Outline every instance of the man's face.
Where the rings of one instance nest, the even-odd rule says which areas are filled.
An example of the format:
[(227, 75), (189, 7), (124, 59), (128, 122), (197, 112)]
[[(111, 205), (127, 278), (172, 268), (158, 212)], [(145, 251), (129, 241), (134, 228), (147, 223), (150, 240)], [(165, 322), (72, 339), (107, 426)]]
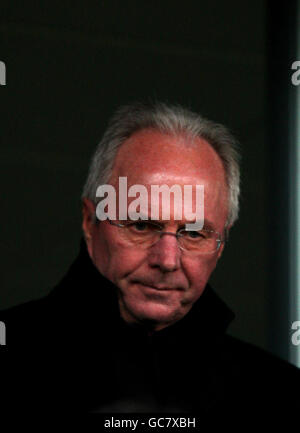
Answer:
[[(85, 198), (83, 210), (83, 228), (87, 242), (88, 251), (98, 271), (118, 286), (120, 314), (128, 322), (145, 323), (157, 330), (176, 322), (186, 314), (201, 295), (223, 249), (224, 244), (214, 253), (193, 255), (180, 249), (175, 236), (163, 235), (155, 244), (148, 248), (136, 245), (129, 245), (121, 234), (123, 229), (110, 224), (106, 221), (94, 223), (92, 217), (95, 212), (95, 206)], [(132, 185), (144, 185), (150, 191), (150, 185), (180, 185), (183, 191), (183, 185), (204, 185), (204, 213), (205, 223), (209, 222), (212, 228), (224, 237), (224, 228), (227, 217), (227, 190), (223, 165), (216, 153), (206, 141), (198, 138), (193, 141), (193, 146), (186, 147), (183, 142), (188, 139), (181, 137), (177, 138), (151, 130), (143, 130), (134, 134), (122, 144), (115, 159), (111, 180), (107, 183), (112, 184), (118, 193), (118, 181), (120, 176), (127, 176), (128, 188)], [(187, 222), (184, 217), (179, 221), (175, 218), (171, 205), (169, 221), (156, 221), (163, 225), (165, 231), (174, 233)]]

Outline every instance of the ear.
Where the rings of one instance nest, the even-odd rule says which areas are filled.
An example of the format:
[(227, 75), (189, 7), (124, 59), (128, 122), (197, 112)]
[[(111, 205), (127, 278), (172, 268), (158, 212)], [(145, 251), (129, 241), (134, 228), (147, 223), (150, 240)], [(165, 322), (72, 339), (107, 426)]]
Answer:
[[(230, 225), (226, 227), (225, 226), (224, 231), (223, 238), (228, 239), (229, 235), (229, 232), (232, 226), (233, 225)], [(220, 247), (218, 251), (217, 261), (218, 260), (219, 260), (223, 252), (225, 246), (225, 242), (222, 242)]]
[(85, 240), (86, 240), (87, 247), (90, 257), (92, 257), (92, 247), (93, 231), (95, 223), (95, 207), (94, 203), (90, 200), (86, 198), (85, 197), (82, 201), (82, 214), (83, 218), (82, 223), (82, 228)]
[(222, 242), (218, 251), (217, 256), (217, 260), (219, 260), (223, 252), (225, 245), (225, 244), (226, 243)]

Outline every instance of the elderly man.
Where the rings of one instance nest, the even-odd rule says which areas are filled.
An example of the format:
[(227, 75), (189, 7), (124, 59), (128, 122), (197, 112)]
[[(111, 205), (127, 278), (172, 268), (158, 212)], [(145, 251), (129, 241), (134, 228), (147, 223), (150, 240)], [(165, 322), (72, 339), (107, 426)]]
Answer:
[[(6, 324), (7, 336), (8, 372), (15, 368), (8, 381), (13, 392), (7, 397), (10, 406), (31, 404), (45, 410), (66, 408), (77, 411), (106, 412), (180, 412), (212, 415), (216, 413), (230, 416), (236, 413), (269, 415), (276, 407), (286, 413), (299, 405), (300, 386), (299, 369), (261, 350), (227, 335), (226, 329), (235, 316), (207, 283), (223, 251), (228, 233), (238, 216), (239, 170), (235, 141), (227, 129), (181, 107), (157, 103), (152, 105), (135, 104), (120, 108), (113, 117), (93, 157), (83, 194), (83, 235), (80, 254), (60, 284), (45, 298), (1, 312), (0, 318)], [(163, 194), (152, 195), (156, 187), (172, 191), (168, 200), (163, 201)], [(190, 196), (179, 194), (176, 200), (174, 191), (187, 192), (190, 186)], [(143, 191), (147, 193), (143, 201), (139, 195)], [(126, 180), (126, 188), (119, 182)], [(29, 386), (33, 394), (27, 395)]]

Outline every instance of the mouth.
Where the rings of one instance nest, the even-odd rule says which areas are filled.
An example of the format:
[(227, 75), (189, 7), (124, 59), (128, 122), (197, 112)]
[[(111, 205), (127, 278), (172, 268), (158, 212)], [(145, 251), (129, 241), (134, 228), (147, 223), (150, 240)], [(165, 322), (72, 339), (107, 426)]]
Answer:
[(158, 292), (168, 292), (179, 291), (183, 289), (176, 287), (172, 287), (158, 284), (156, 285), (149, 284), (147, 283), (137, 282), (138, 285), (142, 286), (143, 290), (144, 288), (146, 289)]

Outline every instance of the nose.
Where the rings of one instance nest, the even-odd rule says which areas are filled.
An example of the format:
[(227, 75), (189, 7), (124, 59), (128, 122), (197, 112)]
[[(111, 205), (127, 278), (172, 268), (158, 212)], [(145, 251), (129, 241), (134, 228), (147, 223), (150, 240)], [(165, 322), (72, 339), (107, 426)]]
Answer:
[(180, 266), (180, 261), (181, 251), (178, 244), (176, 237), (166, 234), (162, 234), (158, 242), (155, 243), (149, 251), (149, 265), (152, 267), (159, 267), (162, 272), (171, 272), (177, 270)]

